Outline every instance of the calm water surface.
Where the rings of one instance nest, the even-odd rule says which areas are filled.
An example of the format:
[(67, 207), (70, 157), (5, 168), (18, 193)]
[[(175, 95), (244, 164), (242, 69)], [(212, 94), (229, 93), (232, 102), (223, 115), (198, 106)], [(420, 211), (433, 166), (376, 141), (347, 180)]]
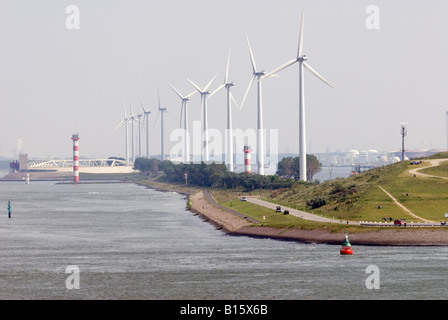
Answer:
[[(185, 198), (177, 193), (163, 193), (132, 184), (82, 184), (78, 185), (31, 181), (28, 186), (23, 182), (0, 182), (0, 299), (283, 299), (448, 299), (448, 278), (446, 274), (448, 247), (391, 247), (357, 246), (353, 243), (355, 255), (345, 257), (339, 255), (339, 246), (310, 244), (230, 236), (222, 232), (185, 209)], [(66, 273), (66, 266), (75, 265), (79, 268), (80, 289), (66, 289), (66, 279), (72, 274)], [(379, 289), (367, 289), (366, 280), (371, 274), (365, 271), (370, 264), (379, 267)], [(7, 218), (7, 200), (12, 202), (12, 219)]]

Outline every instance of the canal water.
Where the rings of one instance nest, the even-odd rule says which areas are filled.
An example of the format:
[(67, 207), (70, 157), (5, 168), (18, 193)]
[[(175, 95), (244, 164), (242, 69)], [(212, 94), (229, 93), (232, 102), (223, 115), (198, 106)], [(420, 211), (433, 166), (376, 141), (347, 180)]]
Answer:
[[(448, 247), (392, 247), (358, 246), (353, 242), (354, 256), (340, 256), (337, 245), (310, 244), (227, 235), (187, 210), (184, 196), (176, 193), (160, 192), (133, 184), (118, 183), (86, 184), (58, 184), (54, 182), (32, 181), (29, 185), (21, 182), (0, 182), (0, 299), (177, 299), (251, 299), (288, 300), (311, 299), (448, 299), (448, 278), (446, 274)], [(12, 216), (8, 219), (7, 202), (11, 200)]]

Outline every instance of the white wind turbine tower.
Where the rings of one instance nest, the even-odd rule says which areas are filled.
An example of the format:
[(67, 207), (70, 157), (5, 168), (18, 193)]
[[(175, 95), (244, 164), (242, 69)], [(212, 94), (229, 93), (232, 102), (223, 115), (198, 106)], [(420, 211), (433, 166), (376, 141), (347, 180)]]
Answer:
[[(181, 99), (182, 100), (181, 109), (181, 120), (180, 120), (182, 123), (182, 112), (184, 112), (184, 163), (188, 163), (189, 161), (189, 153), (190, 155), (189, 149), (188, 128), (188, 120), (187, 103), (191, 96), (197, 92), (195, 91), (194, 91), (189, 94), (185, 96), (184, 96), (176, 89), (169, 82), (168, 84)], [(162, 115), (163, 117), (163, 112)]]
[(262, 90), (261, 83), (262, 77), (266, 75), (265, 70), (259, 71), (257, 70), (255, 62), (249, 41), (248, 37), (246, 35), (250, 55), (253, 72), (253, 76), (250, 81), (240, 106), (240, 110), (243, 105), (249, 91), (255, 79), (258, 78), (257, 85), (258, 83), (257, 94), (257, 146), (258, 174), (264, 175), (264, 147), (263, 126), (262, 103)]
[(303, 67), (309, 70), (309, 71), (328, 85), (333, 88), (333, 85), (325, 79), (306, 63), (307, 57), (306, 55), (302, 55), (303, 39), (304, 13), (302, 13), (302, 17), (299, 38), (298, 49), (297, 56), (293, 59), (289, 61), (278, 67), (263, 77), (263, 79), (267, 78), (276, 73), (298, 62), (299, 62), (299, 160), (300, 176), (300, 180), (305, 181), (307, 180), (306, 175), (306, 159), (305, 114), (304, 84), (304, 74)]
[(140, 113), (136, 115), (138, 123), (138, 134), (139, 150), (139, 156), (140, 158), (142, 154), (141, 151), (141, 141), (142, 143), (141, 136), (141, 118), (143, 114)]
[[(158, 109), (159, 111), (157, 115), (158, 118), (158, 115), (160, 112), (161, 116), (161, 160), (163, 161), (165, 160), (164, 153), (164, 112), (168, 110), (164, 107), (161, 107), (160, 102), (160, 95), (158, 92)], [(157, 122), (157, 118), (156, 117), (156, 120)]]
[(138, 122), (139, 115), (134, 114), (132, 108), (132, 103), (130, 103), (130, 113), (129, 119), (131, 122), (131, 138), (132, 154), (132, 158), (131, 156), (132, 161), (135, 161), (135, 140), (134, 127), (134, 123), (137, 119)]
[(218, 75), (215, 75), (203, 89), (202, 89), (189, 79), (187, 79), (196, 89), (201, 95), (202, 112), (203, 132), (203, 151), (204, 161), (207, 162), (209, 161), (209, 154), (208, 145), (209, 141), (208, 136), (208, 127), (207, 104), (207, 100), (222, 88), (223, 86), (218, 87), (215, 91), (212, 92), (208, 91), (209, 87), (216, 77)]
[(149, 158), (149, 116), (152, 112), (152, 110), (145, 110), (145, 109), (140, 99), (140, 104), (144, 114), (144, 119), (146, 127), (146, 157)]
[[(225, 87), (227, 91), (226, 95), (227, 101), (227, 135), (226, 140), (227, 138), (226, 155), (226, 162), (228, 165), (228, 170), (233, 173), (233, 131), (232, 122), (231, 103), (232, 99), (236, 106), (238, 106), (231, 92), (230, 93), (230, 88), (236, 84), (233, 82), (229, 82), (228, 78), (229, 70), (230, 54), (230, 50), (229, 50), (224, 81), (215, 91), (213, 94), (222, 88)], [(212, 96), (210, 94), (209, 98)]]

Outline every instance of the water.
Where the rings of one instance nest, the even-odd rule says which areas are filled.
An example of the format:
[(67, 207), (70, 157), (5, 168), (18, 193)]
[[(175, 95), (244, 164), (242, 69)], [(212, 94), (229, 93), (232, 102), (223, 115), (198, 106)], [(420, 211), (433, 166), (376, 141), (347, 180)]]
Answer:
[[(182, 195), (174, 193), (163, 193), (132, 184), (60, 184), (32, 181), (28, 186), (23, 182), (0, 182), (0, 189), (0, 284), (0, 299), (256, 299), (448, 299), (448, 282), (446, 271), (448, 247), (391, 247), (357, 246), (353, 242), (355, 254), (351, 256), (339, 256), (339, 245), (307, 244), (227, 235), (185, 209), (185, 201)], [(66, 273), (66, 268), (71, 265), (79, 266), (80, 289), (67, 289), (66, 282), (71, 273)], [(379, 289), (367, 289), (366, 280), (371, 274), (365, 271), (370, 264), (379, 267)], [(7, 219), (7, 200), (12, 200), (13, 218)]]
[(342, 167), (329, 167), (325, 165), (323, 165), (320, 172), (316, 173), (313, 177), (313, 180), (325, 181), (334, 179), (339, 178), (346, 178), (350, 176), (351, 171), (353, 171), (353, 167), (346, 166)]

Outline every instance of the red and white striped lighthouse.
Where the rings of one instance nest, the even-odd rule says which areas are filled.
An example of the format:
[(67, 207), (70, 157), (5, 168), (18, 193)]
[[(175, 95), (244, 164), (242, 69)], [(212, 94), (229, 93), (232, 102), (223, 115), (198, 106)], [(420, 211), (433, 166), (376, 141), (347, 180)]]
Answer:
[(244, 150), (243, 150), (245, 155), (244, 156), (245, 172), (247, 173), (251, 173), (251, 158), (250, 153), (253, 151), (250, 148), (250, 146), (244, 146)]
[(74, 134), (72, 135), (73, 145), (73, 182), (77, 183), (78, 181), (79, 183), (79, 159), (78, 144), (79, 138), (78, 134)]

